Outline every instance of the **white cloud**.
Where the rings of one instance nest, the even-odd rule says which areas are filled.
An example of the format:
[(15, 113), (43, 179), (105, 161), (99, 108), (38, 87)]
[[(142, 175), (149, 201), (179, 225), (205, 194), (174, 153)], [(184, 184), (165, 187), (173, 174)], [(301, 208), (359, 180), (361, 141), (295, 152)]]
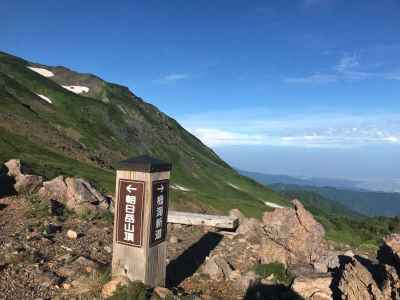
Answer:
[(210, 146), (225, 145), (237, 145), (264, 144), (265, 142), (263, 136), (254, 134), (246, 134), (224, 130), (212, 128), (189, 128), (189, 132), (190, 131), (206, 144)]
[(210, 146), (239, 145), (262, 145), (308, 147), (323, 147), (338, 148), (369, 145), (392, 144), (400, 144), (400, 114), (359, 114), (319, 113), (315, 112), (282, 116), (275, 116), (265, 113), (261, 109), (258, 116), (248, 114), (244, 111), (224, 112), (207, 115), (193, 116), (182, 121), (184, 126), (206, 144)]
[(333, 70), (325, 73), (320, 72), (298, 77), (289, 77), (284, 79), (284, 82), (290, 83), (305, 84), (325, 84), (334, 83), (340, 81), (356, 81), (369, 79), (376, 78), (374, 79), (395, 80), (400, 80), (400, 72), (391, 72), (371, 70), (365, 70), (369, 68), (367, 68), (360, 63), (359, 59), (356, 54), (350, 55), (347, 54), (342, 57), (339, 60), (331, 69)]
[(383, 139), (384, 141), (388, 141), (394, 143), (400, 143), (400, 139), (399, 137), (391, 136), (387, 136), (389, 137), (384, 137)]
[(337, 75), (331, 74), (313, 74), (313, 75), (302, 77), (297, 77), (287, 78), (286, 77), (285, 82), (290, 83), (295, 83), (314, 84), (324, 84), (336, 82), (338, 79)]
[(335, 68), (338, 72), (345, 72), (354, 68), (360, 66), (360, 64), (355, 54), (350, 56), (348, 55), (346, 55), (341, 58)]

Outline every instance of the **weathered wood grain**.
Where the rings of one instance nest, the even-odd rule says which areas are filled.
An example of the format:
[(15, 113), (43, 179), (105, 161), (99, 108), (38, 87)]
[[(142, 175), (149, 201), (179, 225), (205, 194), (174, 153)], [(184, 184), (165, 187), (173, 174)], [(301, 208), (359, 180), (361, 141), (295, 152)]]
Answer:
[(224, 229), (236, 229), (239, 223), (238, 217), (225, 216), (215, 215), (211, 215), (195, 213), (182, 212), (174, 211), (169, 211), (168, 216), (168, 222), (173, 223), (191, 225), (200, 225), (214, 227)]

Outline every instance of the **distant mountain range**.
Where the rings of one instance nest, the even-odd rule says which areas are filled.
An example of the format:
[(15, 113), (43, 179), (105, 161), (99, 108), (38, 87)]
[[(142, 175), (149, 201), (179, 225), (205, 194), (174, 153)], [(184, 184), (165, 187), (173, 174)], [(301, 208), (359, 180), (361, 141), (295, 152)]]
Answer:
[(400, 194), (400, 178), (384, 179), (371, 179), (355, 180), (332, 178), (306, 177), (300, 177), (284, 175), (268, 174), (240, 170), (239, 172), (242, 174), (266, 183), (280, 183), (322, 187), (326, 186), (340, 188), (355, 190), (360, 190), (377, 191), (394, 193), (399, 192)]
[(297, 177), (285, 175), (265, 174), (264, 173), (252, 172), (240, 170), (239, 173), (245, 176), (247, 176), (268, 185), (277, 183), (298, 185), (305, 186), (316, 186), (321, 187), (328, 186), (333, 187), (350, 189), (361, 190), (358, 186), (363, 182), (354, 180), (340, 179), (323, 178), (311, 177), (307, 178), (303, 177)]
[[(241, 174), (250, 177), (259, 182), (267, 185), (283, 195), (292, 196), (294, 192), (309, 192), (318, 194), (322, 198), (322, 202), (331, 201), (338, 203), (354, 212), (365, 215), (372, 216), (400, 216), (400, 193), (395, 193), (372, 191), (366, 189), (360, 188), (357, 181), (346, 180), (324, 179), (313, 178), (305, 179), (282, 175), (273, 175), (244, 171), (240, 171)], [(342, 214), (347, 214), (342, 209)]]

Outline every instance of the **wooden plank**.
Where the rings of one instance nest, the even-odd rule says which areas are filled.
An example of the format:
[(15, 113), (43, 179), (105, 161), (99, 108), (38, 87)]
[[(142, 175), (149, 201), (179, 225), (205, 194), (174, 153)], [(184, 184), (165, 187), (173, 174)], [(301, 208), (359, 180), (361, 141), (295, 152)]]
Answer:
[(193, 213), (173, 211), (170, 210), (168, 213), (168, 222), (171, 223), (202, 226), (207, 226), (225, 229), (236, 229), (239, 223), (239, 221), (237, 217), (228, 216), (212, 215)]

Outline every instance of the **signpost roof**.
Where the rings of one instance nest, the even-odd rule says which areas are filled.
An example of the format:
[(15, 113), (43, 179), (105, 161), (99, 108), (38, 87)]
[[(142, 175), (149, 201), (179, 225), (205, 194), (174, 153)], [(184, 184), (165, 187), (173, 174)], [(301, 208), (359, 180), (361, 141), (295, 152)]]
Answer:
[(144, 155), (132, 158), (118, 162), (116, 166), (118, 170), (129, 170), (143, 172), (157, 172), (170, 171), (172, 167), (171, 163), (166, 162), (152, 157), (147, 155)]

